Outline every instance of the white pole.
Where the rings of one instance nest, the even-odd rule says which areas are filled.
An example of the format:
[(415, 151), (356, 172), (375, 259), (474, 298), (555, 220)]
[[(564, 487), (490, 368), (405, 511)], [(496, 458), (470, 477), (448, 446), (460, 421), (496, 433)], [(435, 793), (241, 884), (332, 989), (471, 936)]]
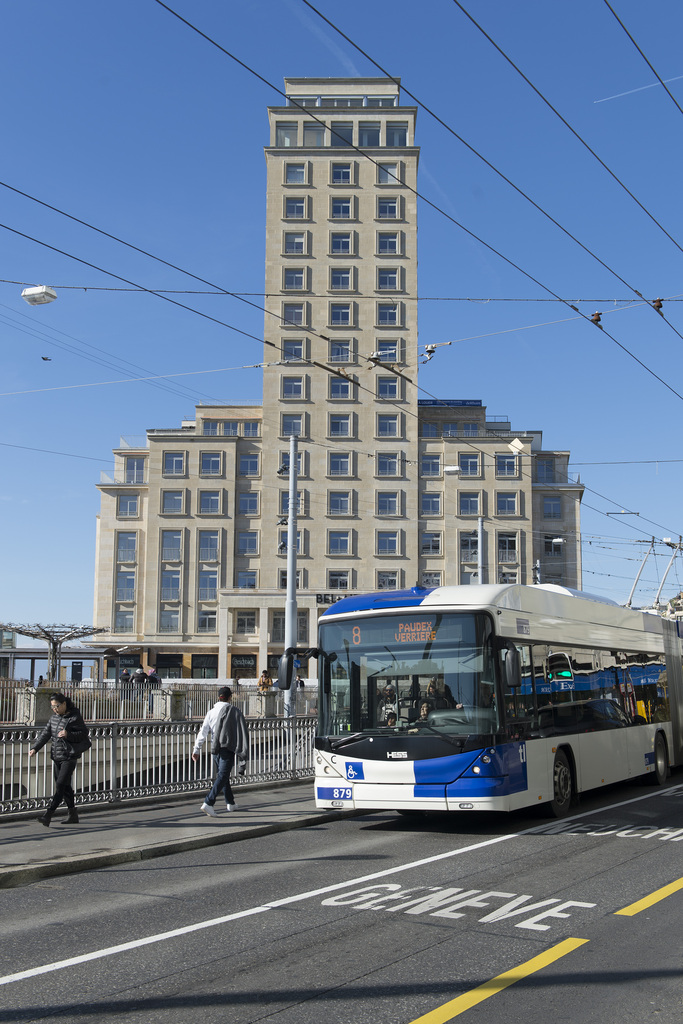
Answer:
[(478, 579), (478, 584), (483, 584), (483, 573), (484, 569), (483, 554), (483, 544), (484, 540), (483, 523), (484, 522), (483, 517), (478, 517), (478, 557), (477, 561)]
[[(284, 640), (285, 650), (296, 647), (297, 635), (297, 608), (296, 585), (297, 557), (297, 438), (291, 435), (290, 440), (289, 471), (288, 530), (287, 539), (287, 580), (285, 614), (285, 636)], [(289, 690), (285, 691), (285, 713), (288, 718), (296, 715), (296, 684), (293, 680)]]

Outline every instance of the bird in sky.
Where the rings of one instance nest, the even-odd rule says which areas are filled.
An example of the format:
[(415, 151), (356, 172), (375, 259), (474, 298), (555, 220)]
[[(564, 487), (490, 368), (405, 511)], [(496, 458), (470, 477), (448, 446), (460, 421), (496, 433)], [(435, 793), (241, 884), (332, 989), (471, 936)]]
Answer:
[(44, 361), (52, 361), (50, 357), (43, 356), (40, 358)]

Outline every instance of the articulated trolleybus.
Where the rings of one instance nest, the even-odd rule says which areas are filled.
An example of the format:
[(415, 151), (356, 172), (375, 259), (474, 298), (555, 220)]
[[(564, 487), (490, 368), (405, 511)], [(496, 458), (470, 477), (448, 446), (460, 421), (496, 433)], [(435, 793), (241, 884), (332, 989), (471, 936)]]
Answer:
[(316, 743), (316, 806), (391, 809), (401, 812), (511, 810), (543, 804), (555, 816), (567, 815), (576, 793), (642, 776), (662, 785), (672, 766), (683, 761), (683, 680), (678, 623), (555, 586), (480, 585), (379, 593), (341, 599), (320, 617), (319, 628), (319, 663), (319, 722)]

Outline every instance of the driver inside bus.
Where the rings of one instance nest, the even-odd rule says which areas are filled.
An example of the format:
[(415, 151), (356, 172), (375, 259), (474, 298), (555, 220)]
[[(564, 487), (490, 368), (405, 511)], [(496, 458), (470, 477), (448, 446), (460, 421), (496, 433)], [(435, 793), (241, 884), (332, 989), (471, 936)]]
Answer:
[(427, 694), (427, 698), (432, 702), (432, 706), (436, 708), (462, 708), (462, 704), (456, 703), (449, 686), (444, 684), (440, 687), (436, 677), (432, 677), (428, 685)]

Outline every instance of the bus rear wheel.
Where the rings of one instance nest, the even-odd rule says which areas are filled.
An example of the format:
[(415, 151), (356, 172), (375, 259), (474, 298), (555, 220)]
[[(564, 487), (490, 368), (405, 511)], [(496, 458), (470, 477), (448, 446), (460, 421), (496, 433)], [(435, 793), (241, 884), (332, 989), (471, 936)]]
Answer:
[(654, 751), (654, 772), (648, 774), (647, 778), (651, 785), (656, 786), (663, 786), (668, 776), (668, 760), (666, 743), (661, 733), (658, 733), (655, 738)]
[(553, 770), (553, 785), (554, 795), (548, 806), (552, 815), (558, 818), (566, 816), (569, 812), (573, 796), (573, 781), (571, 769), (567, 756), (560, 750), (555, 755)]

